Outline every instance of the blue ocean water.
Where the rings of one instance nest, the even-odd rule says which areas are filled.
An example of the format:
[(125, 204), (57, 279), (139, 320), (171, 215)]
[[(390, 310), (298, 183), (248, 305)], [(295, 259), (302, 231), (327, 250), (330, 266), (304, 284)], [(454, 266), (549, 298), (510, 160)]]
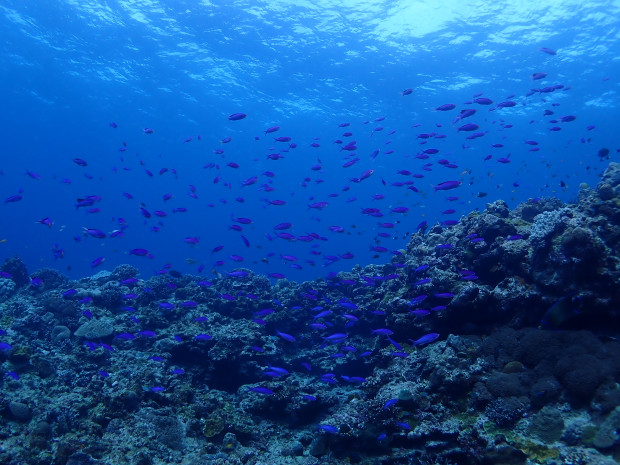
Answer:
[[(598, 154), (607, 147), (611, 159), (617, 158), (620, 5), (619, 1), (509, 2), (267, 1), (5, 1), (0, 5), (2, 110), (0, 117), (1, 260), (18, 254), (31, 270), (51, 266), (74, 278), (129, 262), (148, 276), (168, 266), (181, 272), (210, 274), (248, 268), (260, 273), (280, 273), (293, 280), (306, 280), (369, 263), (386, 263), (420, 224), (456, 220), (500, 198), (512, 206), (529, 198), (555, 196), (567, 201), (576, 197), (580, 183), (595, 184), (607, 163)], [(462, 182), (455, 190), (434, 190), (444, 181)], [(459, 122), (460, 111), (471, 108), (477, 113)], [(85, 234), (85, 228), (103, 231), (105, 239)], [(492, 99), (490, 106), (472, 102), (477, 96)], [(379, 208), (381, 217), (361, 213), (366, 208)], [(472, 131), (457, 130), (468, 122), (480, 127)], [(293, 223), (290, 230), (274, 230), (280, 223)], [(296, 239), (280, 239), (278, 232), (290, 232)], [(453, 110), (436, 111), (443, 104), (456, 104)], [(91, 195), (92, 206), (75, 207)], [(149, 256), (130, 254), (133, 249), (145, 249)], [(237, 121), (228, 118), (237, 112), (248, 116)], [(257, 176), (256, 183), (243, 187), (242, 182)], [(284, 201), (285, 205), (272, 205), (263, 199)], [(516, 106), (500, 108), (496, 104), (509, 101)], [(342, 149), (353, 140), (356, 150)], [(291, 142), (274, 141), (283, 135)], [(308, 207), (326, 201), (323, 208)]]

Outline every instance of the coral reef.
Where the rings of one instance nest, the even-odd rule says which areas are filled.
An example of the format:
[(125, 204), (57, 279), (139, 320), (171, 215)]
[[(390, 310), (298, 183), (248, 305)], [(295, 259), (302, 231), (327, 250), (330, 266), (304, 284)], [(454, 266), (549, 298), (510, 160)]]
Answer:
[(128, 265), (72, 282), (51, 269), (32, 274), (42, 282), (35, 288), (17, 257), (2, 265), (6, 276), (0, 279), (0, 412), (1, 464), (165, 464), (360, 463), (364, 464), (615, 463), (620, 453), (620, 344), (617, 339), (619, 325), (620, 165), (612, 163), (596, 189), (582, 188), (576, 205), (565, 205), (554, 199), (533, 199), (510, 210), (504, 202), (495, 202), (448, 228), (437, 225), (413, 235), (403, 255), (395, 254), (390, 265), (359, 267), (312, 282), (275, 282), (251, 272), (208, 280), (169, 271), (144, 280)]

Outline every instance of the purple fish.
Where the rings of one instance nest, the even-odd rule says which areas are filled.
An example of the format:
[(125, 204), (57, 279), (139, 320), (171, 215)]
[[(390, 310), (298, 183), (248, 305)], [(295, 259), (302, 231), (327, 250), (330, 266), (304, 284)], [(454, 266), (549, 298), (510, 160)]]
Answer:
[(236, 271), (228, 272), (227, 275), (231, 277), (238, 277), (243, 278), (241, 277), (246, 277), (250, 274), (247, 271), (243, 270), (238, 270)]
[(12, 347), (10, 344), (3, 342), (0, 341), (0, 351), (3, 352), (8, 351), (12, 349)]
[(92, 261), (90, 266), (93, 268), (94, 268), (100, 265), (105, 261), (105, 257), (99, 257), (97, 258), (96, 258)]
[(7, 197), (5, 200), (5, 203), (10, 203), (17, 202), (21, 200), (22, 200), (22, 195), (18, 194)]
[(148, 330), (138, 331), (137, 335), (148, 338), (156, 337), (156, 333), (152, 331)]
[(386, 401), (383, 406), (383, 410), (385, 410), (389, 408), (393, 405), (395, 405), (398, 401), (398, 399), (391, 399), (387, 401)]
[(106, 237), (106, 233), (100, 230), (96, 229), (94, 229), (84, 228), (84, 234), (95, 238), (99, 238), (101, 239)]
[(329, 336), (323, 338), (326, 342), (335, 343), (341, 342), (345, 339), (347, 338), (347, 334), (341, 333), (336, 333)]
[(61, 294), (63, 298), (69, 298), (74, 296), (77, 294), (77, 290), (75, 289), (70, 289), (66, 291), (65, 291)]
[(435, 191), (442, 190), (450, 190), (458, 187), (463, 183), (460, 181), (446, 181), (437, 185), (433, 185), (433, 187)]
[(265, 395), (273, 395), (274, 393), (274, 391), (273, 391), (268, 388), (261, 386), (258, 386), (254, 387), (248, 388), (248, 390), (254, 392)]
[(512, 101), (508, 100), (510, 101), (505, 101), (498, 103), (496, 108), (507, 108), (516, 106), (516, 102)]
[(229, 120), (234, 121), (242, 120), (242, 119), (246, 118), (247, 114), (243, 113), (232, 113), (228, 118)]
[(553, 50), (549, 48), (545, 47), (541, 47), (539, 50), (550, 55), (556, 55), (556, 51)]
[(151, 254), (145, 249), (138, 248), (130, 250), (129, 254), (131, 255), (140, 256), (148, 256)]
[(393, 334), (393, 331), (389, 329), (385, 328), (377, 328), (379, 329), (372, 330), (371, 335), (376, 334), (382, 335), (386, 335), (388, 336)]
[(189, 300), (180, 303), (179, 306), (183, 308), (197, 308), (198, 304), (194, 301)]
[(468, 123), (463, 125), (458, 128), (458, 131), (463, 131), (468, 132), (477, 130), (480, 127), (476, 124), (472, 123)]
[(279, 332), (281, 331), (276, 331), (277, 335), (281, 337), (283, 339), (289, 342), (296, 342), (296, 338), (291, 335), (286, 333)]
[(448, 111), (453, 109), (456, 108), (456, 105), (451, 103), (446, 103), (448, 104), (443, 104), (439, 106), (434, 110), (438, 111)]
[(440, 335), (437, 333), (429, 333), (425, 335), (416, 340), (408, 340), (412, 342), (412, 345), (416, 346), (428, 344), (432, 342), (437, 339)]
[(325, 431), (326, 433), (333, 434), (337, 434), (339, 433), (339, 429), (337, 427), (330, 425), (325, 424), (323, 425), (319, 425), (318, 427), (318, 431)]

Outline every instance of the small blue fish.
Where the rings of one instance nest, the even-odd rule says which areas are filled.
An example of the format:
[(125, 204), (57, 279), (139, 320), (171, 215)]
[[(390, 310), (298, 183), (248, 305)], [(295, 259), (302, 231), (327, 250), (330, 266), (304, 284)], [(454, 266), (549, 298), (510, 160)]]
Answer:
[(410, 339), (408, 340), (412, 342), (412, 345), (416, 346), (428, 344), (436, 340), (440, 335), (437, 333), (429, 333), (425, 335), (416, 340), (412, 340)]
[(339, 433), (339, 429), (337, 427), (330, 425), (324, 424), (326, 425), (319, 425), (318, 427), (318, 431), (325, 431), (326, 433), (333, 434), (337, 434)]
[(437, 293), (433, 295), (436, 296), (434, 297), (447, 299), (455, 297), (454, 296), (454, 294), (450, 292), (445, 292), (443, 293)]
[(385, 328), (380, 328), (371, 331), (371, 335), (375, 334), (384, 335), (388, 336), (393, 334), (393, 331), (389, 329)]
[(0, 342), (0, 351), (4, 352), (12, 349), (12, 346), (9, 344), (4, 342)]
[(262, 386), (256, 386), (258, 387), (254, 387), (248, 388), (248, 390), (254, 392), (265, 395), (273, 395), (274, 393), (275, 392), (270, 389)]
[(326, 342), (335, 343), (341, 342), (348, 337), (348, 335), (343, 333), (337, 333), (323, 338)]
[(398, 399), (394, 398), (396, 399), (391, 399), (385, 402), (383, 406), (383, 410), (385, 410), (389, 408), (393, 405), (395, 405), (398, 401)]
[(296, 341), (295, 337), (289, 334), (280, 332), (281, 331), (276, 331), (277, 335), (281, 337), (283, 339), (289, 342), (296, 342)]

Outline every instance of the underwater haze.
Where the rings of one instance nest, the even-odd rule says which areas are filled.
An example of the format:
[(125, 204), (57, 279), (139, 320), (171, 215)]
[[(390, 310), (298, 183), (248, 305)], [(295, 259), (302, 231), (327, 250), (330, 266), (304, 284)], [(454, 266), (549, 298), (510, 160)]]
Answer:
[[(226, 273), (241, 267), (301, 282), (361, 264), (388, 262), (420, 224), (456, 220), (498, 198), (513, 205), (522, 200), (547, 196), (574, 199), (580, 183), (596, 184), (603, 165), (598, 154), (605, 147), (613, 158), (617, 147), (619, 47), (618, 38), (618, 1), (469, 2), (289, 1), (209, 2), (92, 1), (26, 2), (8, 0), (0, 8), (3, 41), (0, 68), (3, 85), (1, 192), (4, 199), (0, 257), (18, 255), (31, 267), (53, 267), (74, 278), (129, 262), (149, 275), (169, 266), (181, 272)], [(445, 180), (462, 182), (450, 191), (433, 189)], [(238, 121), (228, 118), (237, 112), (248, 116)], [(476, 103), (476, 98), (490, 99), (491, 104)], [(468, 108), (476, 113), (460, 119)], [(104, 233), (95, 238), (87, 230)], [(288, 222), (290, 229), (274, 228)]]
[(1, 0), (0, 5), (0, 69), (2, 104), (0, 119), (0, 465), (612, 465), (620, 463), (620, 93), (620, 1), (417, 1)]

